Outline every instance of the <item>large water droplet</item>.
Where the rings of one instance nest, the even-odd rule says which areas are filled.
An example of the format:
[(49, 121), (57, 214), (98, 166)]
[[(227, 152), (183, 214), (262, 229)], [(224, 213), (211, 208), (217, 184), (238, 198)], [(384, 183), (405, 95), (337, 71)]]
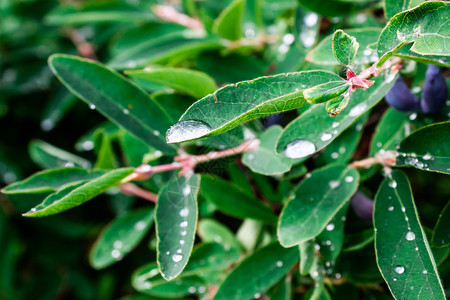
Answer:
[(336, 226), (332, 223), (331, 223), (327, 225), (326, 228), (327, 231), (333, 231), (335, 227)]
[(332, 138), (332, 134), (328, 133), (323, 133), (321, 136), (321, 140), (323, 141), (327, 141), (331, 139)]
[(283, 262), (281, 261), (277, 261), (277, 267), (282, 267), (283, 266)]
[(182, 260), (183, 256), (179, 254), (174, 254), (172, 255), (172, 259), (174, 262), (178, 262)]
[(397, 274), (401, 274), (404, 273), (405, 269), (403, 266), (396, 266), (394, 269), (394, 270)]
[(346, 176), (345, 179), (346, 182), (350, 183), (354, 181), (354, 178), (353, 177), (349, 175), (350, 176)]
[(294, 140), (287, 145), (285, 150), (284, 153), (287, 157), (292, 158), (299, 158), (307, 156), (314, 153), (316, 150), (315, 145), (309, 141), (303, 140)]
[(190, 186), (185, 186), (182, 191), (183, 195), (186, 196), (190, 194), (191, 190)]
[(188, 208), (184, 208), (180, 210), (179, 215), (182, 217), (187, 217), (189, 213), (189, 209)]
[(145, 229), (146, 225), (147, 224), (143, 221), (140, 221), (136, 223), (134, 227), (136, 230), (140, 231), (144, 229)]
[(121, 253), (118, 249), (114, 249), (113, 251), (112, 249), (111, 255), (114, 259), (119, 260), (121, 257)]
[(357, 105), (350, 110), (349, 115), (351, 117), (355, 117), (361, 115), (367, 108), (367, 104), (365, 103), (361, 103)]
[(391, 180), (390, 182), (389, 180), (389, 186), (392, 188), (396, 188), (397, 186), (397, 182), (395, 180)]
[(186, 141), (196, 139), (201, 137), (211, 132), (210, 126), (203, 122), (198, 121), (194, 121), (182, 121), (175, 124), (171, 126), (168, 130), (166, 134), (166, 139), (168, 143), (174, 143)]
[(405, 236), (406, 240), (411, 241), (415, 240), (415, 234), (413, 232), (409, 231), (408, 231)]

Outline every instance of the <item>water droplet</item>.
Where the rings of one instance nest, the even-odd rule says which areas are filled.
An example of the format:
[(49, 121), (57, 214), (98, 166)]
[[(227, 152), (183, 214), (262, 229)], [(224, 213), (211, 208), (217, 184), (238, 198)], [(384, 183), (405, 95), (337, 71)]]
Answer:
[(389, 206), (388, 209), (389, 211), (393, 211), (394, 210), (394, 206)]
[(172, 256), (172, 260), (175, 262), (180, 262), (182, 260), (183, 256), (179, 254), (173, 254)]
[(321, 140), (323, 141), (327, 141), (331, 139), (332, 138), (332, 134), (327, 133), (323, 133), (321, 136)]
[(167, 250), (166, 255), (170, 255), (170, 251), (168, 251)]
[(289, 33), (285, 35), (284, 35), (282, 39), (282, 42), (287, 45), (291, 45), (295, 40), (295, 36), (293, 34)]
[(336, 273), (335, 276), (336, 279), (340, 279), (341, 278), (341, 274), (340, 273)]
[(405, 207), (401, 207), (401, 211), (404, 212), (406, 212), (406, 208)]
[(96, 108), (96, 106), (92, 104), (91, 103), (90, 108), (91, 110), (95, 110)]
[(315, 250), (319, 251), (320, 249), (321, 248), (319, 244), (315, 244), (314, 246)]
[(340, 181), (334, 180), (333, 180), (329, 182), (329, 187), (330, 185), (331, 189), (334, 189), (340, 186)]
[(88, 151), (92, 150), (94, 147), (94, 143), (92, 141), (88, 140), (86, 142), (85, 140), (82, 144), (82, 146), (83, 150)]
[(424, 160), (431, 160), (433, 158), (430, 153), (426, 153), (423, 157)]
[(123, 112), (126, 116), (127, 115), (129, 114), (129, 110), (128, 109), (124, 109)]
[(414, 120), (417, 118), (417, 113), (413, 113), (409, 116), (409, 120), (413, 121)]
[(182, 231), (181, 230), (180, 235), (185, 236), (186, 236), (187, 232), (188, 231)]
[(408, 231), (405, 236), (406, 240), (411, 241), (415, 240), (415, 234), (413, 232), (409, 231)]
[(206, 292), (206, 288), (204, 286), (200, 286), (199, 288), (198, 286), (198, 292), (201, 293), (201, 294)]
[(327, 231), (333, 231), (335, 227), (336, 226), (332, 223), (331, 223), (327, 225), (326, 228)]
[(189, 213), (189, 209), (187, 208), (182, 208), (184, 209), (180, 210), (179, 215), (182, 217), (187, 217)]
[(118, 249), (114, 249), (113, 251), (112, 249), (111, 255), (114, 259), (119, 260), (121, 257), (121, 253)]
[(143, 221), (140, 221), (136, 223), (134, 227), (135, 229), (140, 231), (144, 229), (145, 229), (146, 225), (147, 224)]
[(311, 27), (315, 25), (318, 21), (318, 15), (314, 13), (307, 13), (304, 18), (304, 21), (306, 26)]
[(299, 158), (307, 156), (314, 153), (316, 150), (314, 144), (309, 141), (303, 140), (294, 140), (287, 145), (285, 150), (284, 153), (287, 157), (292, 158)]
[(261, 297), (261, 294), (260, 293), (256, 293), (255, 295), (254, 293), (254, 298), (257, 299)]
[(181, 253), (182, 251), (183, 250), (179, 249), (178, 248), (177, 253)]
[(396, 266), (394, 269), (394, 270), (397, 274), (401, 274), (404, 273), (405, 270), (403, 266)]
[(427, 274), (428, 273), (427, 270), (423, 270), (422, 273), (423, 274)]
[(345, 222), (346, 220), (346, 216), (342, 216), (341, 219), (341, 221)]
[(36, 212), (38, 210), (35, 208), (33, 208), (32, 207), (31, 212)]
[(333, 152), (332, 154), (331, 152), (331, 156), (333, 159), (337, 159), (339, 157), (339, 153), (335, 152)]
[(389, 186), (392, 188), (396, 188), (397, 186), (397, 182), (396, 181), (392, 179), (392, 180), (389, 181)]
[(191, 190), (190, 186), (186, 186), (184, 187), (182, 192), (184, 196), (186, 196), (190, 194)]
[(332, 128), (335, 128), (339, 126), (341, 124), (338, 122), (333, 122), (332, 124)]
[(357, 105), (350, 110), (349, 115), (351, 117), (355, 117), (361, 115), (368, 107), (366, 103), (361, 103)]
[(330, 267), (331, 266), (331, 262), (327, 261), (326, 260), (325, 265), (326, 267)]
[(183, 228), (183, 227), (187, 227), (188, 223), (187, 221), (182, 221), (184, 222), (181, 222), (179, 226)]
[(354, 178), (351, 176), (346, 176), (345, 178), (345, 182), (346, 182), (350, 183), (354, 181)]
[(415, 251), (418, 251), (420, 249), (417, 247), (415, 247)]
[(397, 278), (393, 278), (393, 281), (396, 282), (397, 280)]
[(182, 246), (183, 244), (184, 246), (185, 242), (184, 240), (180, 240), (179, 242)]
[(195, 286), (192, 286), (188, 288), (189, 293), (193, 294), (193, 292), (194, 294), (197, 290)]
[(369, 56), (372, 54), (372, 50), (367, 48), (367, 50), (366, 48), (363, 52), (364, 55)]
[(44, 119), (40, 124), (41, 129), (44, 131), (49, 131), (53, 129), (55, 125), (53, 121), (50, 119)]
[(113, 243), (113, 247), (117, 249), (120, 249), (123, 245), (122, 241), (118, 240)]
[(166, 139), (168, 143), (176, 143), (199, 138), (211, 132), (210, 126), (203, 122), (190, 120), (192, 121), (182, 121), (175, 124), (171, 126), (168, 130), (166, 134)]
[(276, 265), (278, 266), (276, 267), (282, 267), (283, 266), (283, 262), (281, 261), (277, 261)]
[(247, 157), (249, 160), (253, 160), (255, 157), (255, 155), (251, 153), (250, 152), (247, 156)]

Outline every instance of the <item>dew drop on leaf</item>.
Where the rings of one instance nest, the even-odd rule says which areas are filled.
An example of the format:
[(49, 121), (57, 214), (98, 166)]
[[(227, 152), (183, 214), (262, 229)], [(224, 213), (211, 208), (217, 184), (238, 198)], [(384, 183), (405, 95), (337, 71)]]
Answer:
[(409, 231), (408, 231), (405, 236), (406, 240), (411, 241), (415, 240), (415, 234), (413, 232)]
[(184, 222), (181, 222), (179, 226), (183, 228), (183, 227), (187, 227), (188, 223), (187, 221), (182, 221)]
[(183, 256), (179, 254), (174, 254), (172, 255), (172, 259), (174, 262), (178, 262), (182, 260)]
[(389, 180), (389, 186), (392, 188), (396, 188), (397, 186), (397, 182), (395, 180), (391, 180), (390, 182)]
[(180, 210), (179, 215), (182, 217), (187, 217), (189, 213), (189, 209), (188, 208), (184, 208)]
[(403, 266), (396, 266), (394, 269), (394, 270), (397, 274), (401, 274), (404, 273), (405, 270)]
[(190, 186), (186, 186), (184, 187), (182, 192), (184, 196), (186, 196), (190, 194), (191, 190)]
[(354, 181), (354, 178), (351, 176), (346, 176), (345, 179), (346, 182), (350, 183)]
[(331, 223), (327, 225), (326, 228), (327, 231), (333, 231), (335, 227), (336, 226), (332, 223)]
[(332, 134), (328, 133), (323, 133), (321, 136), (321, 140), (323, 141), (327, 141), (331, 139), (332, 138)]
[(304, 140), (294, 140), (287, 145), (285, 150), (284, 153), (287, 157), (292, 158), (299, 158), (307, 156), (314, 153), (316, 150), (315, 146), (312, 142)]
[(171, 126), (168, 130), (166, 135), (166, 139), (168, 143), (175, 143), (199, 138), (211, 132), (210, 126), (203, 122), (190, 120), (191, 121), (182, 121), (175, 124)]

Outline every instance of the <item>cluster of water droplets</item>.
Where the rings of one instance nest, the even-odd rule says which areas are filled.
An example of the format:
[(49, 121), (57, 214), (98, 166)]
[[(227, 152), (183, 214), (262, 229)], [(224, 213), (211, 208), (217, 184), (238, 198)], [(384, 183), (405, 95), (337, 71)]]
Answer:
[(284, 151), (284, 155), (285, 155), (290, 158), (300, 158), (305, 157), (312, 154), (316, 151), (316, 147), (315, 146), (312, 142), (305, 140), (295, 140), (289, 143), (288, 143)]
[(166, 139), (168, 143), (174, 143), (186, 141), (196, 139), (201, 137), (211, 132), (211, 127), (207, 124), (203, 122), (190, 120), (191, 121), (181, 121), (171, 126), (168, 130), (166, 134)]
[(400, 153), (399, 156), (401, 159), (402, 163), (412, 166), (419, 169), (429, 170), (429, 165), (428, 167), (429, 162), (435, 159), (430, 153), (427, 153), (422, 156), (418, 156), (417, 154), (413, 153)]

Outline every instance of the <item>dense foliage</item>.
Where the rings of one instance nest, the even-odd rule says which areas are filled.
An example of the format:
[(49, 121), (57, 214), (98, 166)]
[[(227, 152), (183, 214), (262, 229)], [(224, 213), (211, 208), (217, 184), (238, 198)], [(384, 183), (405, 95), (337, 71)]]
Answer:
[(0, 121), (2, 132), (0, 147), (0, 299), (13, 299), (287, 299), (445, 299), (449, 293), (450, 199), (450, 103), (448, 97), (450, 6), (446, 1), (351, 0), (184, 0), (74, 1), (4, 0), (0, 2)]

